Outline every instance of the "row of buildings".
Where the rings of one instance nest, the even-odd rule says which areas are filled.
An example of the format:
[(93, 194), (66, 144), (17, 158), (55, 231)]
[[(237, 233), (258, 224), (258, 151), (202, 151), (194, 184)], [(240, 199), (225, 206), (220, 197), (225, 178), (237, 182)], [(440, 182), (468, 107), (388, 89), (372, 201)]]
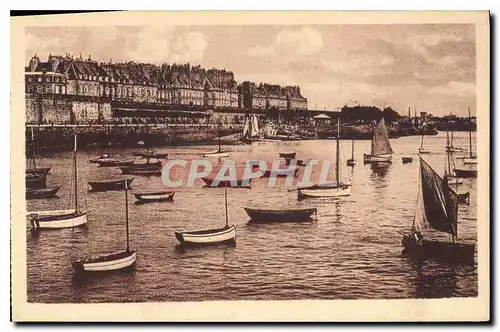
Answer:
[[(249, 111), (258, 110), (303, 111), (307, 110), (307, 99), (302, 96), (298, 86), (284, 86), (246, 82), (239, 84), (235, 81), (233, 72), (219, 69), (206, 69), (199, 66), (170, 64), (156, 65), (131, 62), (123, 63), (99, 63), (91, 59), (75, 58), (68, 55), (62, 56), (50, 55), (45, 63), (34, 55), (25, 69), (25, 87), (28, 122), (47, 121), (59, 121), (58, 112), (72, 112), (72, 116), (82, 120), (86, 118), (111, 118), (113, 109), (126, 105), (131, 109), (143, 109), (166, 110), (178, 108), (184, 109)], [(52, 104), (53, 109), (42, 109)]]

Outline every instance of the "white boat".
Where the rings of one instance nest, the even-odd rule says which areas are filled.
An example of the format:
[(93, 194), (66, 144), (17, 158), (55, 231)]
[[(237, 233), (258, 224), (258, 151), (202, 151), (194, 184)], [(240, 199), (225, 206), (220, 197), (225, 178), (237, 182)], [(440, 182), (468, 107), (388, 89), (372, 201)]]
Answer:
[[(336, 163), (335, 161), (336, 169), (336, 178), (334, 182), (318, 184), (310, 187), (302, 188), (297, 188), (298, 196), (298, 200), (309, 197), (334, 197), (351, 196), (351, 185), (346, 185), (340, 181), (340, 146), (339, 135), (337, 135), (336, 144)], [(340, 133), (340, 121), (338, 118), (337, 125), (337, 132)]]
[(77, 157), (77, 135), (75, 131), (74, 140), (73, 167), (73, 185), (74, 209), (43, 211), (36, 211), (30, 214), (30, 223), (33, 231), (36, 232), (42, 230), (72, 228), (83, 226), (88, 223), (88, 211), (80, 211), (78, 204), (78, 188)]
[(108, 272), (126, 269), (132, 266), (136, 261), (136, 250), (131, 250), (129, 243), (129, 231), (128, 208), (128, 188), (127, 181), (123, 181), (125, 192), (126, 237), (126, 249), (112, 253), (105, 254), (76, 260), (71, 263), (76, 273)]
[(424, 133), (422, 129), (421, 142), (421, 144), (419, 150), (418, 148), (418, 153), (421, 154), (426, 154), (430, 153), (430, 151), (424, 148), (423, 145), (424, 137)]
[(388, 132), (386, 127), (384, 118), (383, 117), (373, 132), (371, 151), (369, 155), (365, 154), (363, 155), (364, 163), (391, 163), (393, 151), (388, 137)]
[(466, 157), (463, 159), (463, 163), (466, 164), (477, 164), (477, 156), (472, 156), (474, 157)]
[(224, 187), (225, 205), (225, 219), (226, 223), (224, 227), (220, 228), (196, 231), (175, 232), (175, 235), (181, 246), (210, 245), (214, 244), (231, 243), (235, 243), (236, 237), (236, 229), (235, 225), (229, 226), (228, 221), (227, 194), (227, 186)]
[(213, 151), (207, 152), (202, 154), (203, 157), (229, 157), (229, 151), (225, 151), (221, 149), (221, 144), (220, 129), (220, 125), (219, 128), (219, 132), (218, 145), (218, 149)]
[(175, 192), (171, 191), (163, 191), (159, 192), (139, 193), (133, 193), (138, 203), (158, 202), (163, 201), (172, 201), (175, 194)]

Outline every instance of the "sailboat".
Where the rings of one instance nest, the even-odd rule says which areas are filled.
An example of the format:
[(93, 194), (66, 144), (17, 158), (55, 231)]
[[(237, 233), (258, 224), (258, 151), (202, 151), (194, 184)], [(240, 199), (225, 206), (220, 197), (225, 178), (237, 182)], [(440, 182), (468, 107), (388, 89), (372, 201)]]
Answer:
[(447, 141), (446, 152), (461, 152), (463, 149), (459, 147), (455, 147), (453, 144), (453, 136), (454, 132), (452, 129), (451, 134), (451, 140), (450, 137), (448, 135), (448, 130), (447, 133)]
[[(347, 196), (351, 195), (351, 187), (345, 184), (340, 181), (340, 140), (339, 135), (337, 135), (336, 142), (336, 177), (335, 182), (333, 182), (322, 184), (314, 185), (310, 187), (298, 188), (298, 200), (305, 198), (310, 197), (336, 197)], [(338, 119), (337, 123), (338, 133), (340, 133), (340, 120)]]
[[(477, 155), (473, 155), (472, 148), (472, 143), (471, 130), (469, 127), (469, 156), (467, 157), (463, 157), (463, 161), (464, 165), (473, 164), (477, 164)], [(477, 169), (457, 168), (455, 168), (454, 171), (456, 175), (464, 178), (468, 178), (477, 177)], [(469, 108), (469, 120), (470, 118), (470, 106)]]
[[(465, 165), (466, 164), (477, 164), (477, 155), (473, 155), (472, 142), (472, 131), (469, 125), (469, 157), (465, 157), (463, 161)], [(468, 110), (469, 112), (469, 122), (471, 118), (470, 115), (470, 106)]]
[(229, 226), (228, 221), (227, 193), (227, 184), (224, 188), (225, 204), (225, 226), (221, 228), (211, 229), (198, 231), (176, 232), (175, 231), (175, 235), (181, 246), (209, 245), (225, 243), (235, 243), (236, 239), (236, 229), (235, 225)]
[(77, 273), (92, 272), (107, 272), (125, 269), (131, 267), (136, 261), (136, 250), (130, 249), (129, 240), (129, 228), (128, 205), (128, 186), (127, 181), (123, 181), (123, 185), (125, 190), (125, 213), (126, 235), (126, 249), (115, 252), (94, 257), (90, 257), (76, 260), (77, 261), (72, 262), (73, 267)]
[(421, 144), (419, 150), (418, 148), (418, 153), (421, 154), (427, 154), (431, 152), (423, 147), (424, 137), (424, 131), (422, 130), (421, 140)]
[(47, 176), (51, 169), (51, 167), (37, 167), (36, 161), (35, 150), (35, 144), (33, 127), (31, 127), (31, 139), (32, 143), (31, 150), (31, 156), (32, 168), (27, 168), (26, 170), (26, 174), (29, 175), (34, 175)]
[(218, 149), (214, 151), (208, 152), (202, 154), (203, 157), (229, 157), (229, 151), (226, 151), (222, 150), (221, 145), (221, 141), (220, 126), (219, 124), (218, 131)]
[(384, 118), (382, 118), (373, 133), (370, 155), (365, 154), (363, 155), (364, 163), (380, 163), (378, 162), (391, 163), (392, 161), (392, 157), (393, 151), (390, 144), (388, 137), (388, 132), (386, 127)]
[(354, 158), (354, 138), (352, 141), (351, 158), (347, 160), (347, 166), (355, 166), (356, 164), (356, 160)]
[(463, 179), (459, 177), (453, 175), (452, 170), (452, 162), (454, 165), (454, 162), (452, 156), (452, 152), (446, 152), (446, 164), (447, 170), (445, 167), (445, 173), (444, 178), (448, 183), (450, 185), (458, 185), (463, 183)]
[(88, 222), (88, 211), (80, 211), (78, 203), (78, 196), (77, 153), (77, 135), (75, 131), (74, 140), (73, 167), (74, 179), (73, 177), (74, 203), (74, 209), (48, 211), (28, 212), (32, 220), (30, 220), (33, 232), (46, 229), (53, 229), (72, 228), (86, 225)]
[[(450, 188), (447, 182), (443, 179), (420, 157), (420, 186), (418, 195), (416, 212), (414, 218), (411, 231), (409, 234), (403, 236), (402, 243), (405, 255), (421, 259), (433, 258), (448, 261), (459, 261), (469, 263), (474, 263), (475, 244), (456, 243), (458, 231), (458, 203), (459, 199), (455, 191)], [(450, 234), (452, 238), (452, 242), (445, 242), (434, 240), (427, 240), (423, 238), (422, 231), (430, 229), (435, 231)]]

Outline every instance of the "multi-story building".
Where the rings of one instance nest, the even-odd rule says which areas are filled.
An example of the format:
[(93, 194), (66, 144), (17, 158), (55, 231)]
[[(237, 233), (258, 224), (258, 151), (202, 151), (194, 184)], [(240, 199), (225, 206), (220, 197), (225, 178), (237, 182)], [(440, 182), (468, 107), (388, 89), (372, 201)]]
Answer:
[[(43, 62), (35, 55), (25, 69), (25, 89), (28, 121), (84, 121), (105, 120), (111, 117), (113, 105), (133, 109), (164, 107), (166, 109), (184, 108), (207, 109), (233, 109), (238, 113), (244, 109), (267, 110), (271, 109), (286, 110), (307, 109), (307, 99), (302, 96), (299, 87), (282, 87), (278, 85), (246, 82), (239, 86), (234, 78), (233, 72), (214, 68), (207, 70), (198, 66), (171, 64), (158, 65), (130, 62), (122, 63), (99, 63), (89, 56), (85, 61), (81, 54), (77, 58), (67, 55), (57, 56), (50, 55), (47, 62)], [(52, 102), (53, 109), (47, 110), (50, 100), (58, 100)]]

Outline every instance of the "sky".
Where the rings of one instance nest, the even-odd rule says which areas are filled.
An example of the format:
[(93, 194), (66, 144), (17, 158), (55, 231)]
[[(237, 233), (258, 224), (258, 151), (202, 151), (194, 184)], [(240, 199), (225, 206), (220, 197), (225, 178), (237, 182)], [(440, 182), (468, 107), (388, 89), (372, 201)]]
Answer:
[(26, 65), (35, 53), (45, 62), (49, 54), (73, 54), (105, 62), (120, 62), (131, 61), (157, 64), (166, 63), (188, 63), (208, 68), (230, 69), (238, 82), (247, 81), (286, 85), (300, 85), (302, 94), (308, 99), (310, 109), (336, 110), (344, 105), (374, 105), (380, 108), (390, 106), (402, 114), (424, 111), (440, 116), (451, 113), (466, 117), (468, 106), (475, 115), (476, 85), (476, 61), (474, 24), (416, 24), (410, 25), (392, 24), (388, 25), (299, 25), (253, 26), (249, 25), (233, 26), (169, 26), (165, 25), (145, 26), (61, 27), (26, 27)]

